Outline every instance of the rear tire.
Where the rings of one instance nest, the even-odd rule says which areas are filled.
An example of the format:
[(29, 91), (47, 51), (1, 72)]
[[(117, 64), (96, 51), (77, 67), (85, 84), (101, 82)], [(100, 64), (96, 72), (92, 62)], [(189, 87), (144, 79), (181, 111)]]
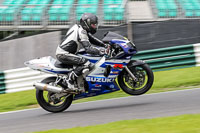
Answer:
[[(126, 70), (123, 70), (121, 74), (119, 75), (118, 80), (119, 85), (123, 91), (127, 93), (127, 94), (134, 95), (141, 95), (147, 92), (151, 87), (153, 85), (154, 77), (153, 73), (151, 69), (147, 64), (145, 64), (138, 66), (134, 66), (128, 69), (130, 69), (130, 70), (139, 81), (137, 82), (136, 83), (128, 73)], [(125, 81), (128, 80), (128, 82)]]
[[(49, 100), (48, 97), (46, 97), (45, 98), (45, 94), (46, 92), (48, 96), (51, 95), (56, 94), (51, 92), (50, 92), (36, 89), (36, 98), (40, 106), (47, 111), (55, 113), (61, 112), (67, 109), (71, 104), (73, 100), (73, 95), (71, 95), (68, 97), (62, 97), (65, 98), (61, 101), (57, 101), (59, 102), (55, 104), (53, 103), (48, 102), (47, 100)], [(42, 83), (51, 84), (49, 83), (54, 83), (56, 81), (56, 77), (49, 77), (41, 81)], [(62, 84), (60, 83), (57, 84), (62, 87)]]

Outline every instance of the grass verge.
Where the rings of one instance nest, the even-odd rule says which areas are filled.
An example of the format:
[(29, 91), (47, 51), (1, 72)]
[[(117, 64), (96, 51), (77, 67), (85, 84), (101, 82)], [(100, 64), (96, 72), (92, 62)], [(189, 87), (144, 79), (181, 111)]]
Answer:
[[(199, 72), (200, 67), (192, 67), (190, 68), (178, 69), (165, 71), (155, 72), (154, 73), (155, 78), (153, 87), (151, 89), (148, 93), (155, 93), (167, 91), (176, 90), (188, 89), (200, 87), (200, 70)], [(37, 107), (37, 102), (35, 98), (35, 90), (30, 90), (32, 91), (26, 91), (14, 93), (0, 95), (0, 112), (3, 112), (17, 110), (30, 108)], [(106, 99), (112, 98), (130, 96), (122, 91), (119, 91), (112, 93), (98, 96), (79, 100), (72, 102), (74, 103), (78, 103), (82, 102)]]
[(185, 115), (169, 117), (157, 118), (149, 119), (129, 120), (120, 121), (106, 124), (92, 126), (82, 127), (74, 127), (76, 128), (58, 130), (58, 129), (51, 130), (39, 132), (34, 132), (37, 133), (81, 133), (130, 133), (200, 133), (200, 125), (199, 127), (200, 121), (200, 114), (191, 114), (189, 115)]

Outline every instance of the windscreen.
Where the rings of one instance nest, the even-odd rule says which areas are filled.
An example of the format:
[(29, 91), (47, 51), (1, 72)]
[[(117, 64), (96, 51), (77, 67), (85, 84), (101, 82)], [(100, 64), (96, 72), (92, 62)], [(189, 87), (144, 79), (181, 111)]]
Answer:
[(126, 39), (122, 36), (116, 33), (110, 31), (105, 34), (103, 39), (101, 40), (104, 42), (109, 42), (113, 39), (119, 39), (124, 40)]

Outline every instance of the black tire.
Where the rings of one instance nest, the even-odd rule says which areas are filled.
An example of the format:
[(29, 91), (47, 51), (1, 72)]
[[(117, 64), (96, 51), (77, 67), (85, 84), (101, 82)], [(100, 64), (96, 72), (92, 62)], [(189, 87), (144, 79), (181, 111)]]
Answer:
[[(73, 95), (68, 96), (70, 97), (64, 98), (64, 99), (61, 104), (57, 105), (55, 105), (57, 104), (53, 105), (46, 101), (44, 96), (44, 92), (47, 93), (51, 93), (46, 91), (36, 89), (36, 98), (40, 106), (47, 111), (55, 113), (61, 112), (67, 109), (71, 104), (73, 100)], [(56, 77), (49, 77), (45, 79), (40, 82), (45, 83), (47, 84), (52, 83), (56, 81)], [(62, 86), (63, 85), (58, 83), (58, 85)]]
[(128, 86), (126, 82), (125, 83), (125, 78), (127, 78), (127, 77), (132, 79), (133, 84), (135, 84), (138, 82), (134, 82), (134, 81), (131, 77), (126, 70), (123, 70), (121, 74), (119, 75), (118, 80), (119, 85), (123, 91), (127, 93), (127, 94), (134, 95), (141, 95), (147, 92), (151, 87), (153, 85), (154, 77), (153, 73), (151, 69), (147, 64), (142, 64), (144, 65), (136, 66), (135, 66), (131, 68), (128, 69), (138, 78), (136, 72), (135, 72), (137, 67), (141, 68), (142, 70), (143, 68), (143, 72), (141, 73), (145, 73), (146, 77), (147, 77), (147, 81), (142, 85), (144, 86), (140, 86), (142, 87), (138, 89), (137, 87), (133, 88), (135, 87), (130, 88), (132, 87)]

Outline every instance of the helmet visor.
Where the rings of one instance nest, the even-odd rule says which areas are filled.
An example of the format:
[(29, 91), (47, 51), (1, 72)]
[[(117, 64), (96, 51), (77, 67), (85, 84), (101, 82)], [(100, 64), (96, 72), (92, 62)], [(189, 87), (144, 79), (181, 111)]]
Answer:
[(98, 29), (98, 23), (94, 24), (91, 24), (91, 27), (94, 29)]

